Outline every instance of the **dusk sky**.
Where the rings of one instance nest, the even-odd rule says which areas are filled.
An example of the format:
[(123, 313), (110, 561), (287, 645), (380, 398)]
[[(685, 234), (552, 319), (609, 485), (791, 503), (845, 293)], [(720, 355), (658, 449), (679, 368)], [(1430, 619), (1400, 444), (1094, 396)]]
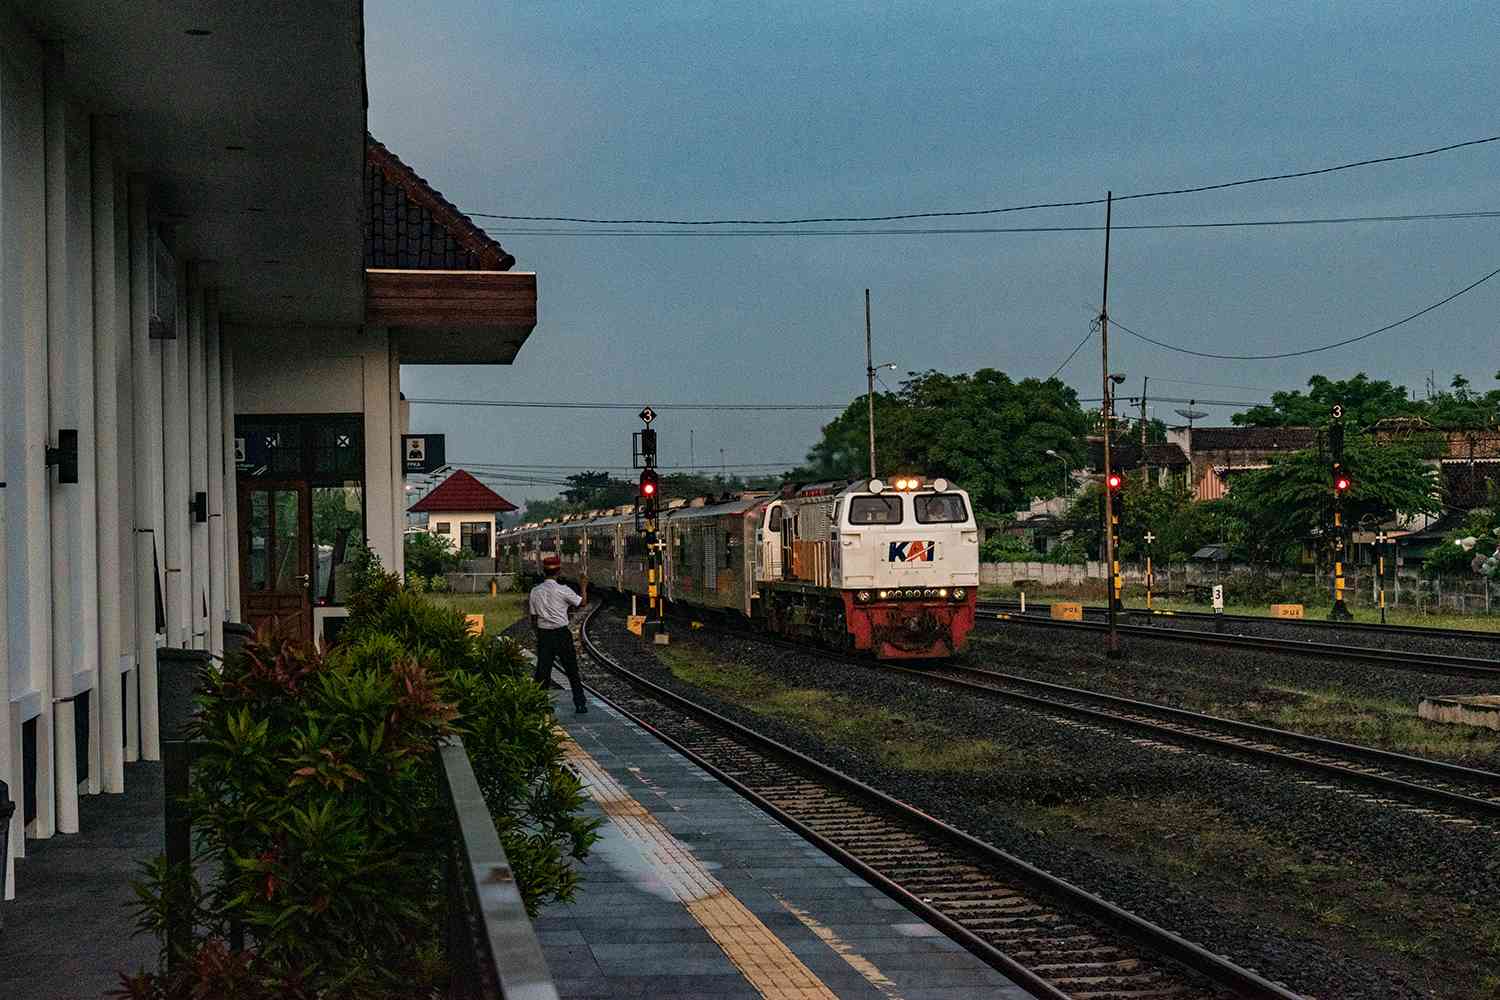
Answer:
[[(551, 216), (766, 219), (967, 210), (1209, 184), (1399, 154), (1497, 134), (1494, 8), (1487, 4), (881, 3), (415, 4), (366, 0), (370, 130), (465, 212)], [(999, 368), (1015, 378), (1049, 376), (1087, 333), (1100, 304), (1102, 232), (867, 235), (549, 235), (526, 231), (602, 228), (478, 219), (539, 280), (539, 324), (512, 367), (404, 367), (406, 396), (548, 401), (846, 403), (864, 391), (863, 289), (872, 288), (876, 360), (901, 366), (884, 378), (893, 389), (905, 370)], [(1199, 351), (1244, 354), (1296, 350), (1357, 335), (1417, 311), (1500, 267), (1497, 218), (1114, 233), (1109, 313), (1139, 332)], [(1357, 345), (1284, 361), (1210, 361), (1156, 348), (1116, 330), (1110, 366), (1128, 376), (1121, 395), (1138, 395), (1145, 374), (1155, 395), (1256, 402), (1319, 373), (1341, 378), (1362, 370), (1424, 392), (1430, 370), (1442, 386), (1459, 370), (1487, 390), (1500, 363), (1494, 337), (1500, 277), (1419, 320)], [(1117, 203), (1115, 225), (1494, 211), (1500, 142), (1418, 159), (1230, 190)], [(449, 461), (587, 467), (628, 465), (633, 412), (413, 406), (412, 430), (447, 433)], [(663, 465), (687, 465), (692, 428), (698, 465), (798, 462), (836, 411), (706, 412), (665, 412), (659, 424)], [(801, 228), (824, 229), (1103, 225), (1102, 206), (963, 218)], [(1099, 396), (1100, 356), (1096, 337), (1061, 372), (1083, 397)], [(499, 483), (511, 500), (554, 495), (554, 486)], [(1204, 406), (1210, 423), (1227, 423), (1234, 407)], [(1171, 402), (1153, 414), (1175, 424)]]

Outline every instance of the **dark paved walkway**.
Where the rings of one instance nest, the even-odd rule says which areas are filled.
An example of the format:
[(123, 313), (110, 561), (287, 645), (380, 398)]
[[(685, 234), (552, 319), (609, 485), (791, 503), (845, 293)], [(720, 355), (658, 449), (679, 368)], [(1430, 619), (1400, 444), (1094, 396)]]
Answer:
[(135, 936), (129, 906), (135, 900), (130, 883), (138, 874), (139, 863), (162, 852), (162, 801), (161, 768), (157, 763), (140, 762), (126, 765), (126, 795), (80, 796), (80, 833), (27, 842), (27, 855), (16, 864), (17, 899), (0, 904), (5, 926), (0, 932), (0, 998), (8, 1000), (95, 1000), (119, 985), (117, 971), (156, 967), (157, 943), (152, 936)]

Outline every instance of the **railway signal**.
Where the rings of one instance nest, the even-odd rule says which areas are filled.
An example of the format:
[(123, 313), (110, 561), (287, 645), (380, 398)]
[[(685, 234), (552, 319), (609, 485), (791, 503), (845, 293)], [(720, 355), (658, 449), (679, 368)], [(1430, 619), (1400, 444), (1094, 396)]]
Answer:
[(1108, 545), (1111, 576), (1110, 607), (1112, 611), (1123, 610), (1122, 594), (1123, 582), (1120, 564), (1121, 532), (1121, 522), (1124, 506), (1124, 478), (1121, 473), (1111, 472), (1106, 477), (1107, 497), (1105, 510), (1109, 539)]
[(1145, 564), (1146, 606), (1149, 614), (1153, 606), (1154, 575), (1152, 559), (1152, 544), (1157, 538), (1149, 529), (1143, 536), (1145, 555)]
[(1378, 557), (1378, 573), (1377, 577), (1379, 592), (1379, 605), (1382, 625), (1386, 623), (1386, 599), (1384, 581), (1385, 545), (1390, 537), (1383, 529), (1376, 532), (1376, 541)]
[(1334, 564), (1334, 603), (1329, 615), (1329, 620), (1352, 620), (1353, 616), (1347, 607), (1344, 599), (1345, 581), (1343, 570), (1346, 544), (1343, 514), (1343, 502), (1353, 483), (1343, 466), (1344, 429), (1342, 404), (1334, 404), (1328, 434), (1331, 463), (1331, 483), (1333, 491), (1332, 518), (1332, 544)]
[(657, 414), (647, 405), (638, 415), (646, 426), (634, 434), (636, 456), (643, 467), (639, 477), (636, 501), (636, 527), (645, 537), (647, 596), (647, 607), (641, 635), (659, 644), (668, 642), (662, 607), (662, 546), (658, 532), (658, 518), (660, 511), (660, 479), (655, 467), (657, 459), (656, 431), (650, 427)]

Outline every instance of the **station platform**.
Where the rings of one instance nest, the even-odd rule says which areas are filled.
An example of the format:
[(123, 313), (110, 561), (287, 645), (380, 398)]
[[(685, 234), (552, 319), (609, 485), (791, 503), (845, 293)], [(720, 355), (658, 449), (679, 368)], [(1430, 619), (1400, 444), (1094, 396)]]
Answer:
[(569, 736), (565, 745), (571, 764), (586, 783), (592, 813), (604, 819), (600, 840), (581, 869), (582, 883), (574, 903), (545, 909), (534, 924), (563, 1000), (610, 997), (901, 1000), (1020, 999), (1027, 995), (1010, 981), (606, 705), (592, 698), (588, 714), (575, 717), (566, 692), (558, 692), (558, 720)]

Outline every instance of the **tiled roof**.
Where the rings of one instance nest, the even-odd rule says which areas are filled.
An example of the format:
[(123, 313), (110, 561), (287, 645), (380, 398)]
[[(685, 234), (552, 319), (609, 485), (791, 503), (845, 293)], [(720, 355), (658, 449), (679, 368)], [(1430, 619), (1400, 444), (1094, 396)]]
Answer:
[(507, 271), (514, 265), (516, 259), (386, 147), (367, 134), (365, 241), (365, 268)]
[[(1187, 456), (1176, 443), (1147, 445), (1145, 463), (1154, 468), (1185, 468), (1189, 463)], [(1115, 441), (1111, 449), (1111, 468), (1120, 471), (1130, 471), (1142, 466), (1139, 441)], [(1103, 466), (1103, 438), (1089, 438), (1090, 469), (1100, 470)]]
[(462, 513), (466, 512), (483, 513), (515, 511), (516, 507), (483, 484), (466, 471), (460, 469), (451, 475), (410, 508), (409, 512)]
[(1317, 432), (1314, 428), (1300, 427), (1195, 427), (1191, 433), (1191, 448), (1192, 452), (1237, 450), (1246, 451), (1293, 451), (1313, 447), (1317, 441)]

